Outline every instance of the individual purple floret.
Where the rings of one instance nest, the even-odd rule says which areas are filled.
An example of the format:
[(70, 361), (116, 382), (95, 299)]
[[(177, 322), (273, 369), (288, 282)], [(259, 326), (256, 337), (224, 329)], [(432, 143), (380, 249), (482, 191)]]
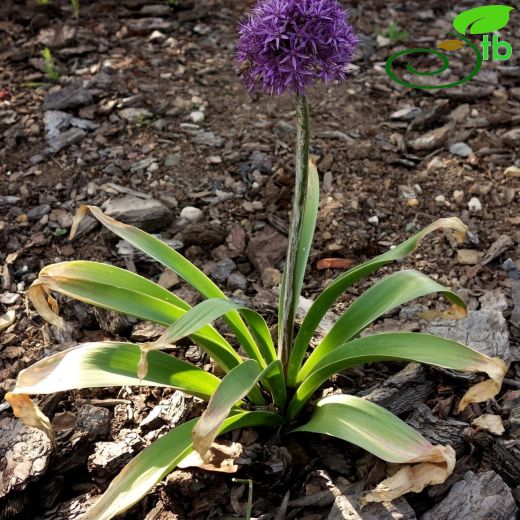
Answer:
[(279, 95), (288, 90), (300, 94), (304, 94), (305, 89), (320, 80), (327, 82), (344, 79), (347, 67), (352, 59), (358, 40), (347, 18), (347, 13), (337, 0), (259, 0), (254, 8), (248, 20), (240, 26), (240, 36), (237, 46), (237, 58), (241, 68), (241, 76), (247, 88), (253, 91), (264, 91), (272, 95)]

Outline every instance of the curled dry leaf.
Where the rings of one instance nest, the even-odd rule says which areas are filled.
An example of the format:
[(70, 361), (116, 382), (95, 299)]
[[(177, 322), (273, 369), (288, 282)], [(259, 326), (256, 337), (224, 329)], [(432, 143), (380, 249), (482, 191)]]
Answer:
[(211, 446), (204, 460), (197, 451), (193, 451), (176, 466), (182, 469), (187, 468), (199, 468), (207, 471), (232, 474), (237, 472), (238, 468), (235, 462), (242, 454), (243, 448), (241, 444), (234, 442), (229, 445), (215, 441)]
[(486, 430), (495, 435), (499, 436), (503, 434), (505, 430), (501, 417), (498, 415), (488, 414), (484, 414), (473, 421), (471, 425), (477, 426), (478, 428)]
[(54, 447), (57, 447), (53, 430), (49, 420), (41, 411), (37, 405), (25, 394), (19, 394), (11, 392), (8, 392), (5, 396), (6, 401), (11, 405), (14, 415), (20, 419), (25, 425), (37, 428), (43, 431), (50, 439)]
[(452, 305), (448, 310), (442, 311), (432, 310), (423, 312), (418, 314), (419, 318), (429, 321), (436, 320), (458, 320), (466, 318), (468, 313), (467, 309), (465, 307), (458, 305)]
[(46, 321), (54, 325), (60, 329), (64, 328), (64, 320), (58, 316), (59, 309), (56, 300), (51, 295), (44, 279), (42, 276), (43, 270), (39, 278), (34, 282), (28, 290), (28, 295), (36, 310)]
[(406, 466), (402, 468), (394, 475), (384, 480), (373, 490), (369, 492), (362, 498), (361, 502), (363, 506), (370, 502), (386, 502), (394, 500), (407, 493), (412, 492), (418, 493), (428, 486), (443, 483), (452, 472), (455, 466), (455, 452), (451, 446), (443, 446), (437, 445), (426, 451), (417, 457), (409, 461), (410, 464), (419, 463), (413, 466)]
[(491, 379), (480, 382), (470, 388), (465, 394), (461, 400), (458, 407), (458, 413), (462, 412), (469, 404), (483, 402), (496, 396), (500, 389), (507, 370), (507, 365), (499, 358), (492, 358), (485, 356), (476, 367), (468, 367), (466, 371), (481, 372), (487, 373)]

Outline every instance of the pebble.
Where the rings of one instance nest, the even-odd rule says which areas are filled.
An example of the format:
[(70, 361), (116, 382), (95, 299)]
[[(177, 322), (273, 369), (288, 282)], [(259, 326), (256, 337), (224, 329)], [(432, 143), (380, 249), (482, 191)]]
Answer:
[(245, 290), (247, 286), (247, 279), (242, 273), (238, 271), (233, 271), (229, 276), (227, 280), (228, 285), (232, 289), (238, 289)]
[(390, 115), (390, 120), (405, 121), (410, 121), (414, 119), (423, 112), (421, 108), (409, 106), (394, 112)]
[[(232, 272), (236, 269), (236, 265), (234, 261), (228, 258), (220, 261), (215, 264), (211, 271), (212, 277), (218, 282), (223, 283), (227, 281), (230, 276)], [(242, 288), (241, 286), (236, 288)]]
[(182, 159), (180, 154), (171, 154), (167, 156), (166, 157), (164, 163), (165, 168), (166, 167), (171, 167), (178, 166), (181, 162)]
[(190, 116), (191, 121), (196, 124), (202, 123), (205, 119), (205, 116), (203, 112), (201, 111), (193, 111), (194, 112), (191, 112), (189, 118)]
[(520, 178), (520, 168), (516, 166), (510, 166), (504, 172), (505, 177)]
[(457, 252), (457, 262), (462, 265), (477, 265), (480, 261), (482, 259), (483, 253), (479, 251), (466, 249), (458, 249)]
[(180, 214), (181, 219), (188, 220), (186, 221), (193, 222), (197, 222), (202, 218), (203, 214), (202, 210), (198, 208), (190, 206), (186, 206), (188, 207), (183, 208)]
[(475, 197), (472, 197), (468, 203), (468, 207), (469, 211), (474, 213), (479, 212), (482, 210), (482, 205), (479, 199)]
[(368, 222), (371, 224), (375, 226), (379, 225), (379, 218), (377, 216), (373, 216), (369, 218), (368, 217)]
[(444, 164), (442, 160), (438, 157), (434, 157), (428, 164), (427, 169), (429, 171), (436, 171), (444, 168)]
[(464, 192), (460, 190), (455, 190), (453, 193), (453, 197), (454, 201), (458, 203), (462, 202), (462, 201), (464, 197)]
[(435, 199), (436, 203), (441, 204), (442, 204), (446, 203), (446, 197), (443, 195), (439, 195), (435, 197)]
[(150, 111), (144, 108), (127, 108), (119, 111), (119, 115), (124, 119), (130, 122), (138, 122), (150, 118), (154, 115)]
[(468, 158), (473, 152), (473, 150), (467, 144), (462, 142), (452, 144), (449, 148), (450, 152), (453, 154), (463, 158)]
[(268, 268), (263, 270), (261, 276), (263, 288), (264, 287), (269, 289), (278, 286), (281, 282), (282, 274), (278, 269), (272, 268)]

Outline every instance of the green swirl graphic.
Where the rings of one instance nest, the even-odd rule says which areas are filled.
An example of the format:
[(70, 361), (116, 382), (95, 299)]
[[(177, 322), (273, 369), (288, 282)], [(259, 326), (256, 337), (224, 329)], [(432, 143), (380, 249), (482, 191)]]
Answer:
[(478, 74), (483, 62), (483, 57), (479, 48), (469, 40), (462, 36), (450, 33), (450, 36), (454, 36), (465, 41), (468, 46), (474, 51), (476, 62), (475, 66), (469, 74), (460, 80), (448, 84), (438, 85), (418, 85), (405, 80), (399, 77), (393, 70), (393, 65), (394, 61), (404, 55), (424, 53), (434, 55), (441, 61), (442, 65), (436, 69), (432, 71), (421, 72), (408, 63), (405, 68), (412, 74), (419, 76), (437, 76), (449, 68), (449, 59), (447, 55), (436, 49), (430, 48), (429, 49), (423, 48), (406, 49), (398, 52), (389, 57), (386, 63), (385, 68), (387, 75), (394, 81), (408, 88), (425, 89), (443, 89), (455, 87), (464, 83), (470, 80)]

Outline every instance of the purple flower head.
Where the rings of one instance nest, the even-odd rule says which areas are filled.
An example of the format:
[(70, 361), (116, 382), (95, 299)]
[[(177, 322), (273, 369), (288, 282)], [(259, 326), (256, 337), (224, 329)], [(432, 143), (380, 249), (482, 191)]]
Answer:
[(279, 95), (287, 90), (301, 94), (310, 86), (321, 80), (327, 82), (344, 79), (346, 71), (358, 43), (358, 39), (347, 19), (347, 13), (337, 0), (258, 0), (248, 20), (240, 26), (240, 36), (237, 46), (237, 58), (241, 68), (241, 76), (247, 88), (254, 91), (262, 90), (272, 95)]

